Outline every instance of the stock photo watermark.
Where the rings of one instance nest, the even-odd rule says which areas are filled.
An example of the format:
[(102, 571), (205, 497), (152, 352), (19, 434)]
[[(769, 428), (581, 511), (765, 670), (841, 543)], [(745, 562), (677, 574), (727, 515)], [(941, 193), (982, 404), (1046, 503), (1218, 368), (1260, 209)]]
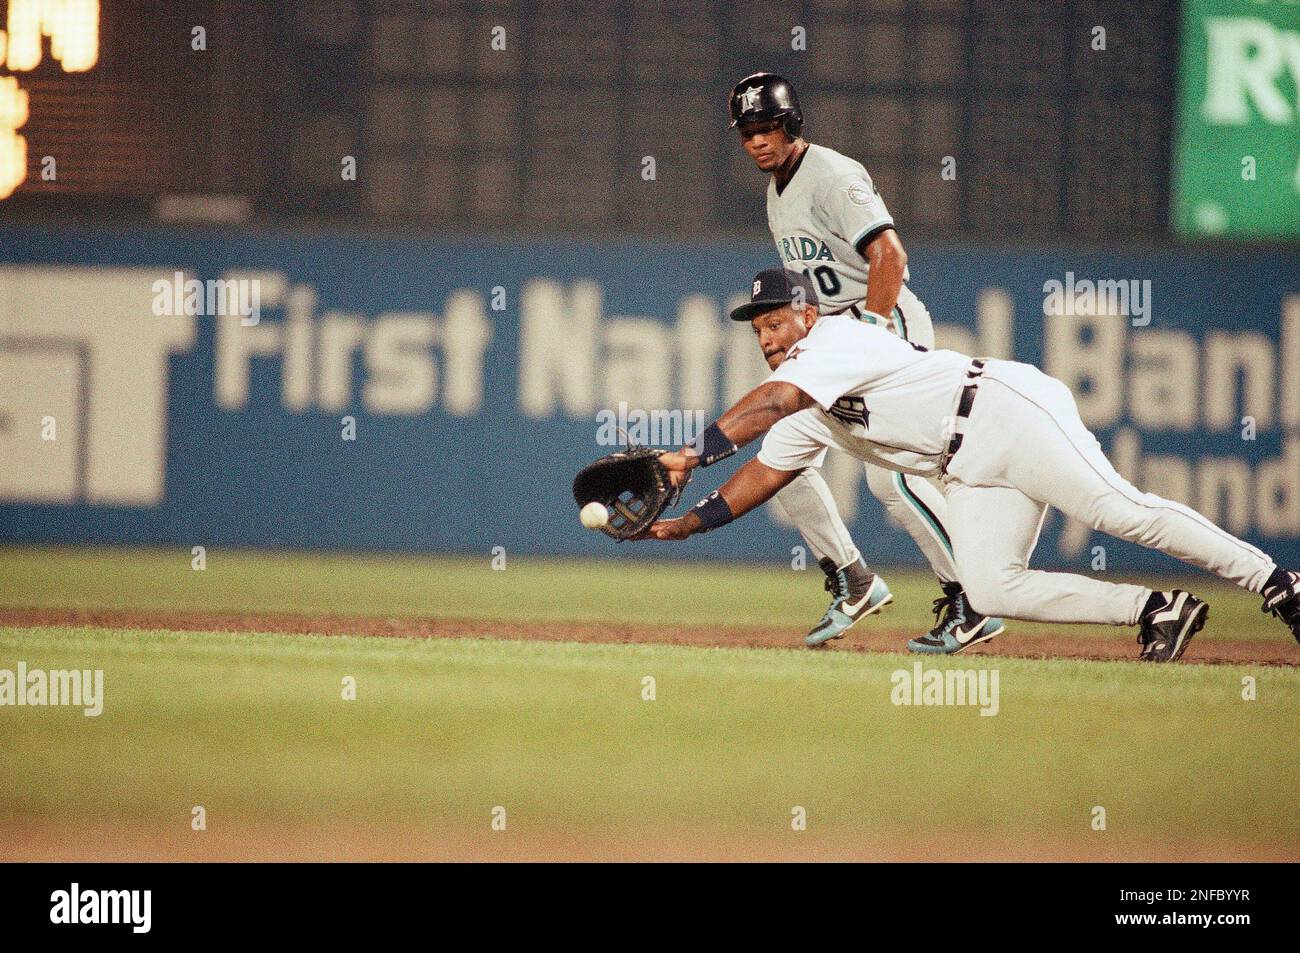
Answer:
[(1145, 327), (1152, 322), (1152, 283), (1150, 279), (1104, 279), (1076, 278), (1074, 271), (1066, 271), (1065, 280), (1051, 279), (1044, 282), (1042, 290), (1044, 295), (1043, 314), (1049, 316), (1107, 315), (1130, 318), (1133, 327)]
[(891, 675), (891, 703), (897, 706), (911, 706), (978, 707), (980, 716), (996, 716), (1000, 709), (1000, 673), (998, 669), (925, 669), (921, 661), (916, 661), (911, 669), (897, 669)]
[(624, 445), (678, 447), (693, 443), (707, 427), (707, 415), (701, 410), (630, 408), (627, 402), (619, 402), (617, 409), (601, 409), (594, 414), (597, 425), (596, 442), (598, 446), (620, 446)]
[(196, 278), (186, 279), (184, 273), (177, 271), (168, 279), (158, 279), (150, 286), (153, 293), (152, 312), (155, 316), (238, 316), (243, 326), (256, 326), (261, 320), (261, 292), (259, 279), (210, 279), (203, 281)]
[(152, 890), (100, 890), (82, 889), (79, 883), (73, 882), (68, 890), (56, 890), (51, 895), (50, 923), (58, 925), (130, 925), (133, 933), (140, 934), (151, 932)]
[(97, 717), (102, 713), (104, 700), (103, 669), (52, 669), (28, 668), (26, 661), (18, 661), (16, 669), (0, 669), (0, 707), (81, 707), (86, 717)]

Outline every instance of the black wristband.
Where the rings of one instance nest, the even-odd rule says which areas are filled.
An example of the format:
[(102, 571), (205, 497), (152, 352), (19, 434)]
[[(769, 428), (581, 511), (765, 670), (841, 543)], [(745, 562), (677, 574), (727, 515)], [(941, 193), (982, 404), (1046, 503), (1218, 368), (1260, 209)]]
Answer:
[(699, 466), (706, 467), (736, 453), (738, 448), (730, 439), (726, 437), (715, 422), (707, 428), (696, 442), (696, 448), (699, 454)]
[(690, 512), (694, 512), (699, 520), (700, 524), (700, 532), (706, 532), (724, 525), (732, 521), (734, 517), (729, 505), (719, 492), (715, 490), (694, 506)]

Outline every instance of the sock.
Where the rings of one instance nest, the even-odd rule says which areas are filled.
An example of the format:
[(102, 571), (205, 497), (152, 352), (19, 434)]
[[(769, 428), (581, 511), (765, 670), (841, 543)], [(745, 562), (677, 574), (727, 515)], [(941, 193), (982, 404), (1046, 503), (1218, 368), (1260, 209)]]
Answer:
[(1289, 585), (1291, 580), (1289, 572), (1278, 567), (1273, 572), (1265, 583), (1264, 591), (1274, 587), (1284, 587)]
[(860, 556), (842, 569), (848, 579), (851, 586), (858, 586), (863, 584), (869, 580), (872, 575), (872, 573)]
[(1143, 616), (1160, 609), (1166, 606), (1169, 601), (1163, 592), (1152, 591), (1143, 608), (1141, 614)]

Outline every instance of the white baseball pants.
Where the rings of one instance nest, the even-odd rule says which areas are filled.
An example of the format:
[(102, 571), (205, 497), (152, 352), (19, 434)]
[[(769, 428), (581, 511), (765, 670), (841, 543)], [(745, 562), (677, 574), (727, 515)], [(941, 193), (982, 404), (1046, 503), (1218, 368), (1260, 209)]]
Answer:
[(1264, 552), (1224, 531), (1189, 507), (1137, 490), (1114, 469), (1082, 421), (1069, 388), (1030, 365), (990, 359), (985, 365), (960, 448), (947, 466), (948, 527), (954, 547), (958, 573), (973, 607), (984, 614), (1053, 622), (1086, 622), (1135, 625), (1151, 590), (1137, 586), (1110, 583), (1075, 574), (1027, 569), (1048, 505), (1099, 531), (1157, 550), (1214, 573), (1258, 593), (1276, 566)]

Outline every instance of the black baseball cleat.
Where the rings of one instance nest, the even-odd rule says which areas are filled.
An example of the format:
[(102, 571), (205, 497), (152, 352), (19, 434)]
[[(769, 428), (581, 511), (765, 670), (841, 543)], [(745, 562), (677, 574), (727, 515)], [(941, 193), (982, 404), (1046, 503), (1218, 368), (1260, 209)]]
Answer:
[(936, 626), (925, 635), (909, 640), (907, 646), (910, 651), (923, 654), (956, 654), (972, 646), (989, 640), (1001, 634), (1006, 629), (1002, 619), (981, 614), (971, 606), (959, 581), (941, 583), (944, 595), (933, 603), (936, 620)]
[(1154, 662), (1171, 662), (1180, 659), (1193, 635), (1204, 627), (1208, 615), (1209, 605), (1186, 591), (1175, 590), (1166, 592), (1153, 593), (1141, 618), (1138, 641), (1142, 648), (1139, 659)]
[(1300, 643), (1300, 572), (1280, 570), (1273, 574), (1261, 593), (1264, 599), (1263, 612), (1274, 615), (1287, 625), (1296, 639)]

